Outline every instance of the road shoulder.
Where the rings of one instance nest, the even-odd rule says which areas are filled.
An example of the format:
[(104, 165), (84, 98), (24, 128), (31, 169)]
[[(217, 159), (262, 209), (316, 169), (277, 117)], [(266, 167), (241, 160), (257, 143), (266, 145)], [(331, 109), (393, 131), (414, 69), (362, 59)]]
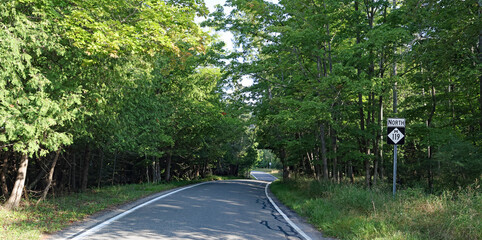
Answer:
[(280, 201), (276, 198), (276, 197), (271, 191), (269, 187), (267, 193), (268, 192), (269, 196), (275, 203), (293, 223), (299, 227), (302, 231), (312, 239), (315, 240), (335, 240), (334, 238), (330, 238), (324, 237), (322, 233), (312, 225), (304, 218), (300, 216), (295, 212), (286, 206)]

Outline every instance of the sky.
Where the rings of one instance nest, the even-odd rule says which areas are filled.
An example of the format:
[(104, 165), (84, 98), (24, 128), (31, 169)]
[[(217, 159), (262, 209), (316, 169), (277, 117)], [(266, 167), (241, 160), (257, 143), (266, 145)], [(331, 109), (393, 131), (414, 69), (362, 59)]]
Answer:
[[(233, 43), (232, 38), (233, 40), (233, 35), (229, 32), (221, 31), (217, 31), (217, 33), (220, 37), (221, 40), (225, 42), (226, 46), (225, 47), (226, 50), (232, 50), (233, 48)], [(208, 8), (210, 13), (214, 12), (215, 8), (215, 6), (219, 4), (220, 5), (224, 6), (225, 2), (225, 0), (205, 0), (205, 3)], [(230, 9), (225, 7), (225, 13), (228, 14), (230, 10)], [(201, 21), (204, 19), (200, 19), (197, 21)]]
[[(233, 42), (233, 36), (230, 32), (220, 31), (216, 31), (219, 36), (221, 40), (225, 42), (225, 46), (224, 48), (229, 51), (234, 49)], [(219, 5), (224, 6), (225, 2), (225, 0), (205, 0), (205, 3), (208, 8), (210, 13), (214, 12), (215, 8), (215, 6), (219, 4)], [(244, 86), (250, 86), (253, 84), (253, 80), (247, 77), (243, 77), (241, 83)], [(230, 10), (232, 9), (228, 7), (224, 7), (225, 14), (229, 14)], [(269, 2), (278, 3), (278, 0), (268, 0)], [(200, 22), (204, 20), (203, 18), (199, 18), (195, 20), (199, 22)]]
[[(220, 40), (222, 40), (225, 44), (225, 45), (224, 49), (229, 51), (233, 50), (234, 46), (233, 41), (233, 35), (228, 31), (229, 32), (223, 31), (216, 31), (216, 32), (219, 36)], [(225, 2), (225, 0), (205, 0), (206, 7), (208, 7), (210, 13), (214, 12), (215, 8), (215, 6), (219, 4), (219, 5), (224, 6)], [(241, 83), (244, 86), (250, 86), (253, 84), (253, 80), (249, 78), (245, 77), (243, 77)], [(224, 7), (225, 14), (229, 14), (230, 10), (232, 9), (228, 7)], [(205, 18), (197, 18), (196, 21), (198, 22), (202, 22)], [(231, 89), (226, 92), (232, 92), (232, 90)], [(204, 29), (209, 31), (209, 27), (208, 29)]]
[[(218, 35), (219, 34), (221, 39), (225, 42), (226, 46), (224, 47), (228, 50), (232, 50), (233, 48), (233, 43), (232, 38), (233, 40), (233, 35), (229, 32), (222, 32), (218, 31)], [(215, 6), (219, 4), (219, 5), (224, 6), (225, 2), (225, 0), (205, 0), (205, 3), (211, 13), (215, 11)], [(224, 8), (226, 14), (230, 13), (231, 8), (227, 7)], [(269, 2), (276, 3), (280, 2), (277, 0), (266, 0)]]

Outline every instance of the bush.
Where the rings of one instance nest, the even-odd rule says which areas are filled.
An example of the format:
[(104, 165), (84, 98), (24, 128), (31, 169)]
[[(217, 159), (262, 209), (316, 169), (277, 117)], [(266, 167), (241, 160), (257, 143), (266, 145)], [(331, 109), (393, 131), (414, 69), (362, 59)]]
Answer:
[(453, 189), (460, 187), (465, 187), (476, 180), (480, 180), (482, 176), (482, 151), (477, 147), (468, 142), (454, 136), (448, 143), (444, 144), (434, 156), (434, 159), (440, 164), (440, 168), (438, 172), (438, 183), (440, 184), (439, 188), (445, 189), (449, 187)]

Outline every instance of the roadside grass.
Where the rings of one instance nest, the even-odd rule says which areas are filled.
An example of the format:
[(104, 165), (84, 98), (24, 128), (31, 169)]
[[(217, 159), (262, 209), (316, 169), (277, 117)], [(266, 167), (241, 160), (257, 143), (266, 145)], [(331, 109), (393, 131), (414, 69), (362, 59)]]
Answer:
[(283, 178), (282, 177), (282, 172), (278, 169), (259, 168), (256, 168), (251, 171), (259, 171), (268, 173), (279, 179)]
[(388, 187), (370, 190), (354, 185), (337, 184), (303, 180), (286, 182), (278, 181), (271, 184), (271, 191), (286, 205), (308, 219), (315, 226), (326, 235), (342, 239), (395, 239), (399, 240), (406, 239), (482, 239), (482, 198), (479, 185), (475, 185), (455, 192), (445, 192), (440, 195), (430, 195), (425, 193), (420, 189), (408, 189), (397, 192), (397, 196), (394, 200)]
[(149, 183), (112, 186), (92, 189), (82, 193), (75, 193), (48, 199), (35, 206), (35, 198), (29, 201), (23, 200), (20, 207), (14, 211), (9, 211), (0, 208), (0, 239), (36, 240), (45, 238), (45, 234), (50, 234), (65, 228), (74, 223), (80, 221), (94, 213), (136, 200), (143, 197), (159, 192), (195, 183), (207, 181), (235, 179), (235, 177), (229, 177), (211, 176), (201, 180), (189, 181), (179, 181), (168, 183), (161, 183), (157, 184)]

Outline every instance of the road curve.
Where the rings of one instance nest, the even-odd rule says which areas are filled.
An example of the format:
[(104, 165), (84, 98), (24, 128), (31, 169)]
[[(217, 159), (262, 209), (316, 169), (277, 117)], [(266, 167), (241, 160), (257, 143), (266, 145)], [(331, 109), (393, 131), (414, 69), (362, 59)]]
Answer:
[(232, 181), (217, 181), (200, 185), (181, 191), (142, 207), (112, 222), (96, 232), (81, 239), (105, 239), (230, 239), (303, 239), (283, 218), (270, 203), (265, 194), (266, 182), (251, 180), (234, 180)]
[(258, 171), (250, 171), (251, 175), (257, 180), (272, 182), (276, 180), (278, 179), (270, 174), (264, 172)]
[(326, 240), (321, 233), (280, 203), (269, 193), (268, 184), (277, 179), (271, 175), (261, 172), (250, 172), (257, 180), (239, 180), (208, 182), (197, 184), (160, 193), (123, 206), (115, 210), (96, 215), (84, 222), (51, 236), (51, 240), (66, 239), (76, 240), (83, 239), (202, 239), (226, 239), (230, 240), (261, 239), (287, 239)]

